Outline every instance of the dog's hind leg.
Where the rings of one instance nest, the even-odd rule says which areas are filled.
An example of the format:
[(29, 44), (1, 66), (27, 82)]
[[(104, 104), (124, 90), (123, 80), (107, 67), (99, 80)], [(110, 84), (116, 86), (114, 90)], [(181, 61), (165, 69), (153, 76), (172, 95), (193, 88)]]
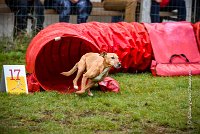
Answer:
[(78, 67), (77, 75), (76, 76), (74, 80), (73, 81), (74, 89), (78, 90), (78, 83), (77, 85), (78, 80), (84, 72), (86, 68), (86, 65), (85, 60), (80, 60), (78, 63), (77, 67)]

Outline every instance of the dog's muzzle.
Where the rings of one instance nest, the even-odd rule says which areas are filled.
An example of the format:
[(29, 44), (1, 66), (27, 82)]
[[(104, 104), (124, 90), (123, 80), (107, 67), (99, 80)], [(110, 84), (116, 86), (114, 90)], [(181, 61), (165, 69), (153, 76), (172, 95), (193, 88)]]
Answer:
[(113, 66), (116, 68), (120, 68), (121, 67), (121, 63), (120, 62), (115, 65)]

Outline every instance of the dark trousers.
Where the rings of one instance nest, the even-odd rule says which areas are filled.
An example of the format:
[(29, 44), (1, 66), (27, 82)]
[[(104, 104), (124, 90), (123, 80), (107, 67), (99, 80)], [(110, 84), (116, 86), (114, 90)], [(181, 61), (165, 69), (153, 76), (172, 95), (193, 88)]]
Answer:
[(44, 5), (41, 5), (43, 4), (39, 1), (41, 0), (34, 0), (34, 8), (35, 16), (37, 20), (36, 28), (40, 30), (43, 29), (44, 17)]
[(69, 22), (70, 16), (70, 14), (76, 14), (77, 16), (77, 21), (78, 25), (80, 23), (85, 23), (87, 21), (88, 17), (90, 14), (92, 9), (92, 5), (90, 1), (91, 0), (79, 0), (78, 3), (73, 4), (75, 3), (70, 2), (70, 0), (54, 0), (56, 1), (52, 3), (54, 4), (53, 6), (57, 11), (59, 14), (59, 21), (62, 22)]
[(200, 21), (200, 1), (198, 0), (192, 0), (193, 4), (192, 2), (193, 7), (192, 10), (194, 16), (192, 17), (194, 17), (193, 20), (195, 22), (196, 22)]
[(111, 22), (115, 23), (124, 21), (124, 17), (122, 16), (114, 16), (111, 18)]
[(35, 16), (34, 16), (36, 19), (36, 26), (37, 30), (41, 30), (43, 28), (44, 16), (44, 7), (40, 1), (41, 0), (34, 0), (34, 2), (29, 1), (25, 0), (6, 0), (6, 4), (8, 5), (12, 12), (14, 12), (15, 16), (15, 19), (17, 32), (25, 31), (27, 27), (27, 25), (28, 13), (32, 13), (35, 12)]
[(177, 17), (179, 21), (185, 21), (186, 19), (186, 8), (185, 1), (183, 0), (170, 0), (169, 4), (165, 7), (160, 7), (160, 4), (156, 2), (153, 0), (152, 0), (151, 9), (150, 15), (151, 17), (151, 21), (152, 23), (157, 22), (162, 22), (161, 18), (160, 20), (159, 12), (162, 11), (172, 11), (177, 9), (178, 11), (178, 15)]

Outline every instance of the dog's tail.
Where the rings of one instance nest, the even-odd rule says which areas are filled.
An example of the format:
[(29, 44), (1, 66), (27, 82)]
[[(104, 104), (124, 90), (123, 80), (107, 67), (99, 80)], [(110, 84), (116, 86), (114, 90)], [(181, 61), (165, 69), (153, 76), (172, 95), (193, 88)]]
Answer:
[(60, 74), (67, 76), (69, 76), (73, 74), (78, 68), (78, 64), (76, 62), (75, 66), (69, 71), (67, 72), (63, 72)]

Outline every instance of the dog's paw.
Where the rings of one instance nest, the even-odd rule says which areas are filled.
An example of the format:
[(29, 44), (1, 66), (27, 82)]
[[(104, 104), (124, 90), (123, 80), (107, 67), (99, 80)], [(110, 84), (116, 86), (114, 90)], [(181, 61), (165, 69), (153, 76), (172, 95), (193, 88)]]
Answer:
[(92, 92), (88, 92), (88, 96), (91, 96), (92, 98), (93, 94)]
[(84, 91), (80, 90), (75, 92), (77, 94), (82, 94), (86, 92)]
[(74, 86), (74, 89), (78, 90), (78, 86)]

